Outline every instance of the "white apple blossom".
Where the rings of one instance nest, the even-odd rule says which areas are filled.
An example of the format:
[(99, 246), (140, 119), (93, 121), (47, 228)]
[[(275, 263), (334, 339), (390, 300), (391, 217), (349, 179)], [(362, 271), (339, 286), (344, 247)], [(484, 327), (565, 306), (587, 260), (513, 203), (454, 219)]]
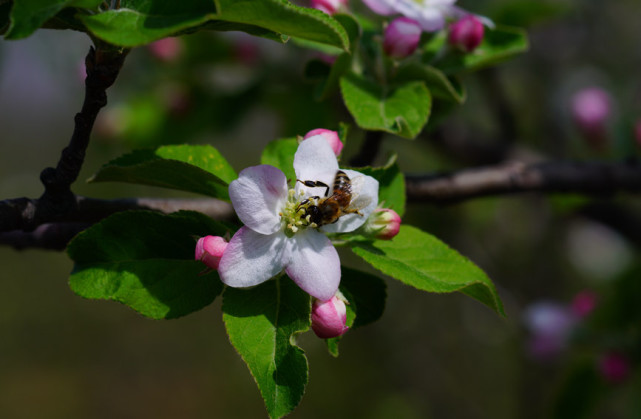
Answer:
[[(457, 0), (362, 0), (371, 10), (380, 15), (387, 16), (399, 14), (418, 22), (422, 29), (427, 32), (433, 32), (438, 31), (444, 28), (448, 19), (459, 19), (471, 13), (454, 5)], [(475, 15), (487, 26), (493, 29), (494, 25), (492, 21), (484, 17)]]
[[(332, 299), (338, 288), (341, 274), (338, 253), (325, 233), (351, 232), (361, 226), (375, 209), (378, 202), (378, 182), (373, 178), (352, 170), (342, 169), (352, 181), (355, 206), (363, 203), (359, 213), (342, 215), (335, 223), (319, 227), (300, 217), (305, 213), (298, 205), (308, 197), (325, 195), (325, 187), (308, 187), (300, 182), (295, 182), (294, 189), (290, 189), (284, 173), (273, 166), (259, 165), (244, 169), (229, 187), (229, 194), (236, 213), (244, 224), (231, 239), (221, 259), (218, 269), (222, 282), (232, 287), (248, 287), (260, 284), (283, 271), (307, 293), (323, 302)], [(335, 154), (324, 137), (319, 135), (307, 139), (300, 144), (294, 159), (294, 169), (298, 180), (320, 181), (331, 187), (339, 167)]]

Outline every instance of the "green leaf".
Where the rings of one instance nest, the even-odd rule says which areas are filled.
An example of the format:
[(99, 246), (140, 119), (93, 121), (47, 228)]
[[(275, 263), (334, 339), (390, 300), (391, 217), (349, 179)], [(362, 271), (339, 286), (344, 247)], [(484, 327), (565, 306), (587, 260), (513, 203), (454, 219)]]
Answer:
[(340, 82), (341, 91), (345, 104), (359, 126), (364, 129), (389, 132), (407, 138), (416, 138), (427, 122), (431, 108), (431, 95), (423, 82), (410, 82), (392, 86), (384, 86), (350, 72), (347, 76), (341, 77)]
[(8, 29), (10, 22), (10, 13), (13, 3), (9, 1), (4, 3), (0, 2), (0, 35), (5, 33)]
[(295, 345), (295, 335), (308, 330), (310, 326), (311, 306), (311, 298), (289, 279), (283, 277), (268, 281), (252, 289), (242, 289), (226, 288), (223, 297), (223, 319), (231, 342), (246, 363), (259, 388), (271, 418), (279, 418), (291, 412), (299, 403), (303, 395), (308, 379), (308, 367), (307, 360), (302, 349)]
[(479, 47), (471, 53), (464, 53), (456, 51), (451, 51), (440, 61), (436, 62), (437, 67), (447, 74), (451, 74), (465, 71), (466, 72), (474, 71), (497, 64), (511, 58), (516, 55), (528, 50), (528, 40), (526, 32), (522, 29), (503, 26), (498, 26), (493, 30), (487, 30), (484, 37), (483, 41)]
[(142, 184), (186, 191), (197, 193), (217, 198), (228, 200), (228, 184), (237, 177), (235, 171), (216, 149), (207, 145), (194, 146), (186, 145), (162, 146), (156, 149), (139, 150), (120, 157), (108, 163), (99, 170), (89, 181), (96, 182), (113, 181)]
[(351, 327), (358, 328), (377, 321), (383, 314), (387, 295), (385, 282), (377, 276), (350, 268), (342, 267), (342, 275), (340, 287), (341, 292), (348, 298), (349, 306), (355, 313), (355, 319)]
[(282, 34), (337, 47), (348, 52), (350, 46), (347, 32), (340, 23), (328, 15), (318, 10), (296, 6), (286, 1), (280, 0), (217, 0), (221, 11), (220, 20), (231, 22), (254, 25)]
[(110, 10), (102, 13), (82, 16), (81, 20), (94, 35), (112, 44), (127, 47), (139, 46), (201, 25), (217, 17), (217, 9), (215, 3), (211, 0), (188, 0), (176, 1), (154, 0), (121, 0), (121, 8), (117, 10)]
[(433, 236), (413, 227), (404, 225), (397, 236), (392, 241), (378, 241), (371, 244), (356, 243), (352, 250), (375, 268), (388, 275), (418, 289), (431, 292), (442, 293), (459, 291), (485, 304), (500, 314), (505, 315), (501, 301), (493, 284), (484, 272), (469, 260)]
[(423, 65), (413, 62), (402, 66), (398, 69), (395, 80), (400, 81), (423, 81), (429, 89), (433, 97), (436, 98), (461, 104), (465, 102), (466, 98), (466, 92), (464, 87), (457, 78), (447, 76), (442, 72), (436, 68), (428, 65)]
[(6, 34), (6, 39), (18, 39), (27, 37), (44, 24), (49, 19), (65, 8), (72, 7), (91, 9), (96, 9), (102, 2), (102, 0), (14, 0), (14, 4), (11, 13), (11, 23)]
[(405, 211), (405, 203), (406, 199), (405, 188), (405, 181), (404, 176), (396, 162), (396, 158), (393, 158), (390, 163), (383, 167), (370, 167), (358, 168), (357, 170), (362, 173), (373, 177), (379, 181), (379, 203), (384, 203), (385, 208), (390, 208), (397, 212), (402, 217)]
[(283, 171), (287, 179), (293, 181), (297, 178), (293, 167), (294, 155), (298, 147), (298, 142), (296, 138), (288, 138), (286, 139), (281, 139), (270, 142), (265, 148), (261, 156), (261, 164), (271, 165), (278, 168)]
[(495, 22), (508, 24), (519, 27), (528, 27), (540, 23), (560, 18), (563, 15), (572, 11), (573, 7), (569, 4), (555, 1), (537, 0), (521, 0), (517, 2), (502, 2), (493, 7), (493, 11), (489, 14)]
[(228, 231), (224, 226), (199, 213), (191, 212), (181, 212), (169, 215), (146, 211), (132, 211), (113, 215), (79, 234), (68, 246), (68, 254), (75, 264), (69, 280), (71, 289), (77, 294), (86, 298), (119, 301), (145, 316), (156, 319), (181, 317), (209, 305), (223, 289), (216, 272), (205, 275), (199, 275), (206, 267), (194, 259), (195, 237), (209, 235), (223, 235)]

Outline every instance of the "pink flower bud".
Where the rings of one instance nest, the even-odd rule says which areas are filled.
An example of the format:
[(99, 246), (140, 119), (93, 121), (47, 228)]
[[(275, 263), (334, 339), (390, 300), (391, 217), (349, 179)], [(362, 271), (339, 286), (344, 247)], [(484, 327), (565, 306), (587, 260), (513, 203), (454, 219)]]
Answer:
[(201, 237), (196, 244), (195, 253), (195, 260), (200, 260), (207, 266), (212, 269), (217, 270), (219, 265), (220, 260), (224, 252), (228, 245), (228, 243), (224, 238), (217, 236), (213, 236), (209, 236)]
[(182, 42), (178, 38), (174, 37), (167, 37), (154, 42), (148, 45), (148, 48), (152, 55), (159, 60), (165, 62), (170, 62), (176, 60), (182, 52), (183, 48)]
[(401, 221), (401, 217), (393, 209), (384, 208), (382, 209), (376, 209), (367, 225), (366, 230), (371, 233), (377, 238), (383, 240), (390, 240), (397, 235), (400, 229)]
[(312, 323), (311, 327), (317, 336), (324, 339), (336, 337), (343, 335), (349, 329), (346, 325), (346, 307), (344, 301), (335, 296), (329, 300), (324, 302), (318, 300), (314, 300), (311, 317)]
[(629, 359), (623, 354), (616, 352), (608, 352), (601, 357), (598, 363), (599, 372), (606, 381), (613, 384), (621, 383), (627, 379), (630, 373), (631, 368)]
[(417, 48), (420, 38), (422, 30), (420, 24), (415, 20), (405, 17), (400, 17), (391, 21), (385, 29), (384, 35), (383, 46), (384, 51), (388, 56), (399, 59), (404, 58), (412, 54)]
[(592, 87), (581, 90), (574, 95), (572, 99), (571, 108), (573, 117), (578, 127), (585, 135), (596, 136), (600, 136), (604, 134), (606, 124), (611, 112), (611, 102), (610, 95), (604, 90), (600, 88)]
[(311, 7), (322, 11), (330, 15), (335, 14), (342, 6), (346, 6), (348, 0), (311, 0), (310, 5)]
[(451, 25), (449, 29), (448, 42), (450, 45), (465, 52), (471, 52), (477, 48), (482, 42), (484, 35), (484, 26), (480, 19), (473, 15), (467, 15)]
[(597, 304), (598, 298), (597, 294), (589, 290), (585, 290), (580, 292), (576, 295), (572, 301), (571, 305), (571, 309), (574, 314), (579, 318), (584, 318), (588, 316), (595, 308)]
[(318, 128), (310, 131), (304, 136), (304, 140), (316, 136), (320, 135), (327, 141), (337, 157), (341, 152), (344, 146), (339, 137), (337, 132), (325, 129)]

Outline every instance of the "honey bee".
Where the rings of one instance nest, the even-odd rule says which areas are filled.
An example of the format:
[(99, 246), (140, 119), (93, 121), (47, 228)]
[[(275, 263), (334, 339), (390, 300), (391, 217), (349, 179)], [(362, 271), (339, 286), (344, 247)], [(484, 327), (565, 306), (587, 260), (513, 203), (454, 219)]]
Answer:
[[(310, 225), (314, 224), (318, 227), (328, 224), (336, 223), (341, 216), (354, 213), (362, 216), (364, 215), (358, 211), (368, 205), (367, 199), (359, 199), (357, 202), (357, 196), (353, 192), (353, 182), (344, 171), (338, 170), (335, 176), (331, 195), (329, 195), (330, 187), (326, 184), (320, 181), (302, 180), (296, 180), (309, 188), (318, 187), (325, 187), (325, 192), (324, 197), (317, 196), (313, 196), (302, 201), (297, 207), (297, 211), (302, 208), (303, 212), (301, 219), (306, 220)], [(358, 178), (362, 180), (362, 176)]]

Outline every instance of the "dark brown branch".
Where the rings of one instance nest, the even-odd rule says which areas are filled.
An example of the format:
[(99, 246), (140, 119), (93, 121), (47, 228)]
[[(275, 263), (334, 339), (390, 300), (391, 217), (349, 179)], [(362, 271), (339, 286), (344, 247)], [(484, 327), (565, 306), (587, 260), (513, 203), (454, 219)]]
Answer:
[[(63, 250), (67, 244), (75, 235), (104, 218), (115, 213), (130, 210), (153, 210), (168, 213), (184, 210), (198, 211), (218, 220), (225, 220), (230, 221), (236, 218), (231, 204), (215, 199), (167, 199), (147, 198), (108, 200), (104, 200), (82, 197), (77, 197), (76, 211), (67, 214), (64, 220), (58, 222), (42, 224), (32, 231), (26, 232), (21, 229), (17, 229), (0, 233), (0, 245), (7, 245), (19, 250), (26, 248), (39, 248), (53, 250)], [(33, 201), (25, 200), (33, 205)], [(1, 217), (0, 223), (4, 221)]]
[(574, 193), (597, 196), (609, 196), (617, 192), (641, 193), (641, 164), (635, 162), (625, 163), (596, 163), (550, 162), (527, 165), (519, 162), (514, 162), (496, 166), (463, 170), (451, 173), (430, 175), (406, 175), (407, 196), (409, 201), (444, 204), (457, 202), (477, 197), (528, 192), (561, 193)]
[[(127, 51), (110, 46), (99, 46), (95, 50), (92, 46), (85, 60), (87, 76), (85, 80), (85, 98), (80, 112), (76, 114), (73, 134), (67, 147), (63, 150), (60, 158), (55, 168), (46, 168), (41, 173), (40, 178), (45, 188), (43, 195), (38, 200), (37, 206), (31, 200), (33, 211), (22, 212), (23, 224), (21, 229), (32, 229), (43, 223), (63, 218), (66, 214), (74, 212), (77, 201), (71, 190), (71, 185), (75, 182), (82, 167), (89, 142), (92, 129), (98, 113), (107, 103), (106, 89), (114, 83), (123, 64)], [(8, 231), (5, 226), (0, 231)]]

